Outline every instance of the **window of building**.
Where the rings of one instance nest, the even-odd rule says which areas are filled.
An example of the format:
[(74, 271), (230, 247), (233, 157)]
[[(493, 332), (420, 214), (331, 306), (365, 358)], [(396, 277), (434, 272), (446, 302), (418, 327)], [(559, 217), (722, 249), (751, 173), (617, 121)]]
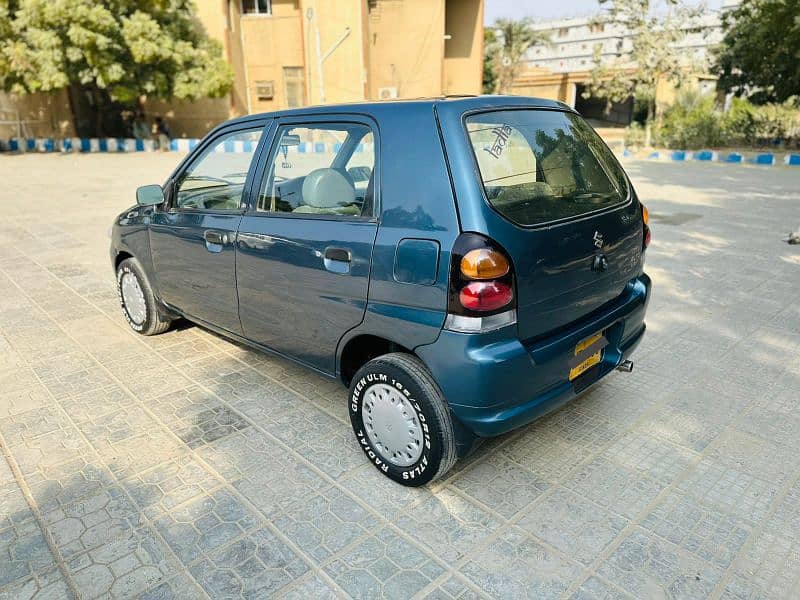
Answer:
[(274, 99), (274, 81), (256, 81), (255, 84), (256, 92), (256, 96), (259, 101), (268, 101)]
[(242, 14), (271, 14), (271, 0), (242, 0)]
[(566, 37), (568, 34), (568, 28), (560, 28), (557, 33), (558, 37)]
[(283, 70), (286, 99), (286, 104), (288, 108), (295, 108), (303, 106), (304, 102), (304, 76), (302, 67), (284, 67)]
[(602, 33), (604, 30), (604, 23), (593, 23), (589, 25), (589, 29), (591, 33)]

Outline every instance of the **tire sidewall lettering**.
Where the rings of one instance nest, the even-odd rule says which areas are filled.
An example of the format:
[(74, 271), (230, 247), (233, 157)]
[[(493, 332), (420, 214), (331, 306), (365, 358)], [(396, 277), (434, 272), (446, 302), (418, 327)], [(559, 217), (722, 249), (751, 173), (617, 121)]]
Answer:
[[(376, 467), (384, 473), (391, 471), (404, 481), (412, 480), (421, 477), (428, 469), (431, 462), (430, 454), (434, 448), (431, 437), (431, 430), (424, 412), (420, 404), (415, 398), (411, 390), (395, 377), (383, 372), (377, 371), (360, 376), (351, 386), (351, 391), (349, 401), (349, 410), (359, 445), (366, 456)], [(363, 428), (363, 424), (361, 416), (361, 406), (366, 392), (374, 383), (384, 383), (396, 389), (406, 397), (412, 407), (416, 411), (423, 435), (423, 451), (418, 461), (409, 467), (399, 467), (386, 462), (373, 447)]]

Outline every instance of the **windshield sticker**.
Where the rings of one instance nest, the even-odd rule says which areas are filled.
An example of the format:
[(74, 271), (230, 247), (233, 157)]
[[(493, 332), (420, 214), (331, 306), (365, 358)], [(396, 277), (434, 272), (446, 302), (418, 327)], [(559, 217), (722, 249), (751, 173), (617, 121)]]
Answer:
[(494, 141), (490, 147), (486, 147), (483, 149), (495, 158), (499, 158), (502, 153), (509, 138), (512, 132), (512, 128), (508, 125), (504, 124), (500, 125), (491, 130), (496, 136)]

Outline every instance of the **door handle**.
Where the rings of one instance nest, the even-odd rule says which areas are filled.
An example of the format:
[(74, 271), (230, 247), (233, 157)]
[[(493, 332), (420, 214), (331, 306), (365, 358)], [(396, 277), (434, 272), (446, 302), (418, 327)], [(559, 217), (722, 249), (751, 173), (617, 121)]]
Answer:
[(204, 233), (204, 238), (207, 243), (215, 244), (220, 245), (226, 245), (228, 242), (228, 237), (227, 233), (222, 232), (213, 230), (205, 230)]
[(324, 258), (329, 260), (341, 262), (351, 262), (351, 255), (349, 250), (341, 248), (329, 247), (325, 249)]

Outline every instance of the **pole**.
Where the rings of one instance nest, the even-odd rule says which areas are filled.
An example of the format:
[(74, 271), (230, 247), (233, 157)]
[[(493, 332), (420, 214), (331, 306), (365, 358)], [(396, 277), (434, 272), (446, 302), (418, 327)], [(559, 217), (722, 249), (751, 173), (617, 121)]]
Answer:
[(320, 31), (317, 17), (315, 13), (316, 12), (309, 8), (314, 20), (314, 24), (316, 44), (316, 50), (319, 84), (319, 89), (320, 103), (325, 104), (324, 78), (323, 69), (323, 60), (321, 50)]

